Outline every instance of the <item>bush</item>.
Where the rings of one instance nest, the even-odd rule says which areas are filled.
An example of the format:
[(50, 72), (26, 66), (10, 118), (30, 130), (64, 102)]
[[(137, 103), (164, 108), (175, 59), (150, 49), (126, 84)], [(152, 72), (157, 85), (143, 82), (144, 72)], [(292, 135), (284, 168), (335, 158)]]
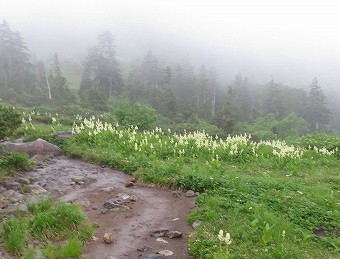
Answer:
[(0, 140), (4, 139), (12, 135), (15, 129), (16, 129), (20, 126), (21, 122), (21, 115), (17, 112), (12, 107), (8, 107), (0, 105)]
[(152, 128), (152, 124), (156, 121), (157, 117), (156, 116), (156, 111), (151, 107), (150, 106), (138, 103), (138, 102), (133, 105), (130, 105), (127, 101), (123, 101), (118, 104), (114, 111), (115, 114), (120, 124), (124, 126), (138, 126), (139, 129), (147, 129)]

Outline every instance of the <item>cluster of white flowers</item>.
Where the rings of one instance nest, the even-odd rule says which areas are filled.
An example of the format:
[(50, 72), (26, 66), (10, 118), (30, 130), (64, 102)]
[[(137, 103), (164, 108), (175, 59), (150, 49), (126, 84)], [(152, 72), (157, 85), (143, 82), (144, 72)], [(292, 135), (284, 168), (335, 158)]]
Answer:
[(224, 242), (228, 245), (230, 245), (232, 242), (230, 235), (230, 233), (226, 233), (224, 237), (224, 231), (222, 230), (220, 230), (218, 236), (219, 241)]
[[(241, 156), (246, 153), (255, 157), (265, 158), (274, 157), (281, 159), (287, 158), (290, 159), (301, 159), (307, 149), (296, 147), (291, 145), (287, 145), (285, 141), (265, 141), (255, 142), (251, 141), (251, 135), (247, 134), (232, 136), (229, 135), (226, 139), (222, 139), (217, 136), (213, 137), (203, 131), (187, 132), (185, 130), (183, 134), (171, 133), (170, 129), (163, 131), (163, 129), (158, 127), (152, 130), (145, 130), (141, 133), (138, 132), (138, 126), (133, 126), (123, 129), (117, 123), (114, 127), (111, 123), (104, 122), (94, 116), (89, 118), (85, 118), (77, 124), (74, 122), (73, 133), (85, 132), (92, 137), (97, 135), (102, 132), (108, 132), (114, 136), (112, 139), (120, 139), (123, 146), (129, 146), (135, 151), (151, 153), (159, 153), (163, 150), (171, 148), (173, 155), (184, 156), (197, 157), (201, 154), (208, 155), (207, 161), (218, 160), (227, 157), (234, 157)], [(335, 150), (329, 152), (326, 148), (314, 149), (314, 151), (322, 155), (334, 155)], [(77, 119), (83, 119), (79, 115)]]

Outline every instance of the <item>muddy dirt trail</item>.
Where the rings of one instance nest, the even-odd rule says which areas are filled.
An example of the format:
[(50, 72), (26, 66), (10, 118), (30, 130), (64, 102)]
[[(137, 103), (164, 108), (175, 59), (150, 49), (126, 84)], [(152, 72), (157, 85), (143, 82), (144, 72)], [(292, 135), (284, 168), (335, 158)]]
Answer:
[[(125, 187), (126, 182), (132, 177), (121, 172), (82, 161), (68, 158), (61, 156), (50, 160), (49, 163), (25, 175), (33, 177), (38, 180), (39, 184), (45, 188), (52, 197), (65, 201), (77, 202), (83, 205), (90, 220), (97, 223), (99, 227), (95, 231), (94, 235), (98, 240), (89, 241), (85, 246), (84, 258), (93, 259), (103, 259), (111, 257), (117, 259), (136, 258), (140, 255), (154, 253), (164, 250), (169, 250), (175, 253), (167, 258), (183, 259), (190, 258), (187, 248), (187, 238), (193, 230), (186, 220), (188, 214), (194, 207), (194, 198), (185, 197), (184, 193), (178, 198), (173, 198), (173, 192), (155, 188), (143, 187), (136, 183), (130, 187)], [(163, 241), (156, 241), (156, 237), (149, 236), (150, 231), (164, 228), (183, 232), (182, 238), (172, 238), (162, 237)], [(126, 207), (122, 207), (113, 211), (109, 211), (103, 208), (104, 203), (110, 199), (116, 199), (118, 196), (127, 200)], [(103, 240), (104, 233), (113, 233), (114, 242), (106, 245)], [(142, 244), (152, 247), (151, 251), (141, 252), (136, 249)]]

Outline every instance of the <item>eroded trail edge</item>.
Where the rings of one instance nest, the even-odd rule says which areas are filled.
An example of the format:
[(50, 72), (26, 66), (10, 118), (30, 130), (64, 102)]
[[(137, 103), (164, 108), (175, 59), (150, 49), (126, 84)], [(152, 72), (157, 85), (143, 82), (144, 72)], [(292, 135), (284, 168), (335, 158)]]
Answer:
[[(187, 239), (193, 230), (187, 221), (187, 216), (194, 207), (194, 198), (185, 197), (185, 195), (175, 198), (171, 191), (139, 186), (138, 183), (129, 187), (124, 186), (131, 176), (125, 174), (121, 172), (82, 161), (61, 156), (52, 159), (45, 165), (31, 172), (26, 173), (25, 176), (37, 179), (37, 183), (45, 189), (52, 198), (81, 204), (90, 220), (98, 225), (94, 235), (99, 240), (92, 240), (85, 244), (84, 258), (101, 259), (112, 256), (112, 258), (138, 258), (138, 256), (170, 249), (174, 254), (168, 258), (190, 258), (187, 247)], [(156, 237), (150, 236), (150, 231), (164, 228), (182, 232), (183, 236), (179, 238), (172, 238), (162, 237), (163, 241), (156, 241)], [(123, 196), (126, 201), (123, 208), (104, 209), (104, 205), (108, 200)], [(113, 233), (114, 242), (110, 244), (105, 244), (103, 237), (105, 233)], [(152, 247), (151, 251), (141, 252), (136, 249), (141, 245)]]

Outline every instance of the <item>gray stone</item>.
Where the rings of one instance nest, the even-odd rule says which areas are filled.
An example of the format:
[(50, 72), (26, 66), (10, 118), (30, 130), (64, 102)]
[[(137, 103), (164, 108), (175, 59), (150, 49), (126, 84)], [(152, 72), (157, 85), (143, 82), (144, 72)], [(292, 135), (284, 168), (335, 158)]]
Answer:
[(192, 226), (192, 228), (196, 230), (200, 225), (201, 225), (202, 221), (198, 219), (194, 221), (191, 226)]
[(124, 193), (120, 193), (116, 195), (116, 197), (122, 199), (124, 202), (130, 199), (130, 196)]
[(150, 231), (150, 236), (157, 237), (162, 237), (167, 236), (167, 235), (169, 231), (168, 229), (157, 229), (159, 230), (154, 230)]
[(0, 185), (0, 193), (1, 193), (7, 190), (4, 186)]
[(167, 257), (168, 256), (170, 256), (174, 254), (171, 250), (161, 250), (163, 251), (159, 251), (158, 254), (163, 255)]
[(181, 197), (181, 192), (177, 190), (175, 192), (174, 190), (172, 194), (174, 196), (172, 197), (179, 198)]
[(76, 177), (72, 177), (71, 180), (73, 182), (75, 182), (75, 184), (82, 185), (86, 184), (86, 185), (91, 183), (97, 180), (96, 178), (87, 176), (84, 177), (80, 176), (74, 176)]
[(27, 185), (25, 186), (25, 190), (28, 190), (26, 191), (32, 194), (39, 195), (37, 194), (42, 194), (47, 192), (48, 191), (41, 186), (37, 184), (32, 184), (34, 185)]
[(9, 202), (5, 200), (0, 200), (0, 209), (4, 209), (8, 207), (9, 206)]
[(121, 207), (124, 203), (125, 201), (121, 198), (117, 198), (113, 199), (110, 199), (105, 202), (103, 206), (104, 208), (109, 209), (115, 208), (117, 207)]
[(8, 190), (12, 190), (16, 191), (21, 190), (21, 184), (15, 181), (8, 180), (6, 181), (5, 181), (3, 185), (4, 185), (4, 187)]
[(114, 188), (110, 186), (111, 187), (106, 187), (102, 189), (101, 190), (101, 191), (110, 192), (114, 190)]
[(132, 195), (130, 198), (131, 203), (132, 202), (136, 202), (138, 199), (139, 198), (135, 195)]
[(6, 142), (1, 144), (4, 148), (5, 149), (11, 151), (27, 153), (30, 157), (32, 157), (37, 154), (43, 155), (56, 156), (62, 155), (62, 150), (58, 147), (42, 139), (38, 139), (36, 140), (31, 142), (21, 143), (16, 143)]
[(44, 156), (40, 154), (37, 154), (35, 155), (30, 159), (38, 166), (40, 166), (44, 164)]
[(105, 208), (101, 208), (100, 210), (102, 215), (103, 213), (104, 215), (109, 213), (110, 211), (110, 210)]
[(133, 182), (129, 180), (129, 182), (128, 180), (125, 184), (125, 187), (130, 187), (134, 186), (134, 183)]
[(2, 194), (1, 196), (6, 199), (10, 201), (11, 202), (20, 202), (24, 200), (25, 199), (25, 195), (19, 193), (13, 190), (8, 190), (3, 193)]
[(159, 254), (149, 254), (145, 255), (142, 255), (137, 258), (139, 259), (163, 259), (167, 258), (163, 255)]
[(18, 212), (21, 213), (25, 214), (28, 213), (28, 210), (26, 205), (25, 204), (21, 204), (17, 205), (11, 204), (13, 205), (9, 205), (6, 209), (0, 209), (0, 214), (3, 214), (11, 216), (15, 216)]
[(176, 231), (170, 231), (165, 235), (168, 237), (172, 239), (173, 238), (178, 238), (182, 237), (182, 232)]
[(18, 183), (23, 184), (30, 184), (30, 180), (26, 178), (22, 177), (18, 177), (16, 180)]
[(72, 131), (60, 131), (56, 133), (55, 136), (63, 138), (70, 138), (72, 135)]
[(194, 191), (190, 190), (188, 190), (185, 194), (186, 197), (195, 197), (196, 195), (196, 193)]
[(138, 246), (137, 249), (138, 251), (142, 252), (151, 251), (152, 249), (152, 247), (142, 244)]

